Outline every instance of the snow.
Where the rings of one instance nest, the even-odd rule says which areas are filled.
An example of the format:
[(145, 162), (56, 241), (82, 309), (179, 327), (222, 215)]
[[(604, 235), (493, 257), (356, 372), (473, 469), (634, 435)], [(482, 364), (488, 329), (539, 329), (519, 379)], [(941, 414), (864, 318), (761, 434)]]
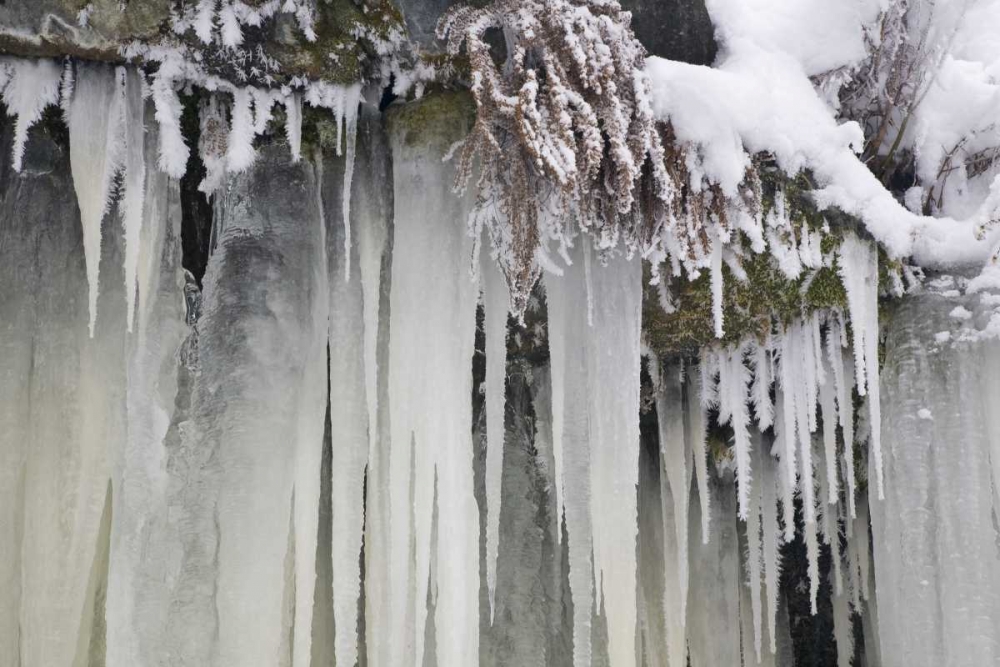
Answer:
[[(862, 130), (855, 122), (838, 123), (830, 108), (814, 88), (801, 61), (771, 41), (757, 41), (758, 37), (738, 34), (731, 37), (714, 68), (665, 60), (654, 56), (647, 59), (646, 70), (651, 82), (652, 107), (658, 119), (671, 122), (679, 141), (697, 146), (700, 154), (696, 172), (720, 186), (727, 196), (735, 196), (749, 164), (749, 154), (772, 153), (781, 169), (792, 176), (808, 168), (819, 185), (813, 194), (820, 208), (835, 207), (862, 219), (868, 232), (894, 257), (912, 256), (920, 265), (933, 267), (984, 262), (1000, 232), (994, 230), (978, 241), (973, 231), (992, 217), (993, 206), (987, 199), (963, 220), (924, 217), (912, 213), (894, 199), (855, 153), (862, 145)], [(758, 23), (771, 21), (770, 15)]]

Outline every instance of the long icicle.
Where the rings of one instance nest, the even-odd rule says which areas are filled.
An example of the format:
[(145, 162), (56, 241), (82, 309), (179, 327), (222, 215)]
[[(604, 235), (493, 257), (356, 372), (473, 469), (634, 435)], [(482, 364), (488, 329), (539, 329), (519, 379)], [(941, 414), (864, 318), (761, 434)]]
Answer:
[(496, 263), (485, 252), (482, 256), (483, 297), (486, 345), (486, 425), (487, 429), (486, 486), (487, 519), (486, 530), (486, 558), (487, 580), (491, 625), (495, 609), (496, 572), (499, 541), (499, 530), (505, 425), (504, 421), (507, 347), (507, 321), (510, 298), (505, 278)]

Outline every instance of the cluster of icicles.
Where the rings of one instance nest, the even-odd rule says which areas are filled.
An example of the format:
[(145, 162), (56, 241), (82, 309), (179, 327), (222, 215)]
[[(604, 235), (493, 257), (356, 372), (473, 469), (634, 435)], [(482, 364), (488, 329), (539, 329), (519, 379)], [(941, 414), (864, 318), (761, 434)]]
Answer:
[[(187, 169), (189, 149), (181, 134), (181, 105), (177, 91), (177, 63), (166, 62), (150, 85), (137, 69), (68, 62), (61, 68), (55, 61), (0, 57), (0, 93), (10, 115), (17, 116), (12, 166), (20, 172), (28, 131), (49, 105), (62, 106), (69, 131), (74, 182), (81, 212), (90, 288), (90, 330), (93, 335), (99, 286), (99, 258), (101, 223), (115, 196), (115, 177), (122, 175), (121, 198), (126, 248), (125, 268), (128, 305), (128, 331), (132, 330), (136, 294), (135, 286), (145, 178), (143, 155), (145, 99), (153, 98), (159, 129), (159, 167), (173, 178), (181, 178)], [(280, 102), (286, 107), (286, 134), (293, 160), (300, 160), (303, 97), (313, 106), (331, 109), (336, 125), (338, 155), (343, 142), (346, 152), (345, 189), (349, 191), (353, 174), (357, 113), (361, 92), (360, 84), (343, 87), (320, 82), (307, 86), (305, 92), (232, 86), (216, 80), (215, 86), (224, 85), (231, 98), (231, 120), (227, 121), (223, 102), (215, 96), (201, 118), (203, 136), (198, 149), (208, 174), (198, 188), (209, 195), (223, 182), (225, 175), (245, 172), (256, 160), (255, 138), (264, 133), (273, 118), (273, 107)], [(344, 198), (344, 221), (350, 221), (350, 198)], [(350, 231), (347, 227), (345, 247), (350, 245)]]
[[(319, 486), (327, 351), (332, 442), (332, 590), (337, 664), (355, 665), (363, 543), (367, 664), (379, 667), (423, 665), (429, 598), (434, 603), (436, 665), (465, 667), (479, 662), (479, 513), (474, 490), (470, 361), (473, 357), (477, 306), (483, 303), (486, 337), (486, 574), (491, 613), (495, 605), (503, 459), (508, 288), (495, 263), (487, 258), (470, 281), (467, 263), (475, 244), (463, 228), (473, 202), (450, 193), (451, 169), (430, 147), (393, 139), (395, 199), (388, 323), (381, 322), (379, 296), (389, 220), (362, 197), (361, 211), (350, 212), (351, 196), (343, 196), (344, 245), (339, 265), (319, 260), (314, 279), (324, 297), (310, 303), (312, 327), (298, 332), (308, 353), (291, 419), (261, 422), (261, 431), (223, 437), (258, 442), (266, 457), (249, 465), (254, 481), (239, 478), (242, 468), (224, 469), (218, 496), (218, 580), (207, 584), (214, 592), (219, 666), (274, 664), (284, 619), (294, 618), (289, 654), (297, 667), (310, 665), (312, 595), (297, 595), (288, 613), (280, 581), (261, 584), (256, 578), (292, 570), (295, 590), (313, 591), (317, 571), (315, 530), (274, 532), (276, 526), (316, 526)], [(815, 314), (774, 332), (768, 340), (704, 351), (696, 374), (648, 364), (657, 389), (664, 512), (664, 581), (663, 602), (668, 665), (683, 665), (690, 642), (685, 630), (689, 583), (688, 512), (690, 479), (697, 480), (703, 541), (711, 540), (706, 425), (711, 411), (732, 428), (739, 519), (745, 521), (749, 555), (746, 561), (757, 663), (774, 651), (781, 543), (794, 539), (794, 495), (801, 496), (813, 611), (819, 587), (819, 540), (829, 545), (834, 555), (837, 635), (842, 656), (851, 656), (850, 612), (868, 592), (867, 504), (855, 506), (854, 391), (867, 402), (870, 447), (881, 495), (877, 337), (877, 259), (872, 246), (848, 234), (837, 258), (849, 305), (847, 314)], [(573, 610), (573, 665), (590, 667), (594, 609), (606, 619), (610, 665), (636, 666), (637, 565), (642, 284), (641, 260), (610, 252), (598, 263), (584, 243), (576, 243), (559, 273), (545, 276), (550, 362), (550, 431), (538, 437), (551, 448), (557, 514), (565, 523)], [(93, 335), (97, 307), (101, 227), (120, 173), (128, 327), (138, 311), (140, 335), (153, 335), (142, 287), (154, 264), (141, 242), (163, 213), (147, 199), (154, 168), (142, 123), (146, 85), (137, 71), (81, 64), (66, 72), (49, 61), (0, 61), (0, 88), (10, 113), (17, 115), (14, 163), (20, 169), (28, 129), (48, 104), (63, 103), (69, 128), (72, 170), (83, 226)], [(146, 441), (128, 447), (112, 478), (115, 503), (108, 607), (108, 665), (142, 664), (131, 616), (141, 559), (134, 543), (156, 498), (128, 495), (129, 475), (153, 475), (152, 489), (166, 488), (159, 451), (167, 431), (154, 400)], [(233, 174), (253, 163), (253, 135), (262, 131), (275, 98), (237, 90), (224, 150), (204, 152), (210, 180), (213, 154)], [(169, 157), (179, 113), (164, 110), (154, 85), (162, 172), (176, 177)], [(348, 119), (344, 192), (351, 194), (356, 93), (339, 93), (338, 120)], [(301, 103), (295, 95), (287, 103), (293, 159), (299, 154)], [(130, 381), (156, 383), (158, 347), (152, 346)], [(286, 423), (293, 428), (295, 443), (282, 448), (266, 440)], [(265, 400), (284, 406), (288, 400), (276, 379)], [(356, 221), (358, 266), (351, 268), (351, 217)], [(202, 358), (203, 374), (215, 363), (223, 374), (227, 360)], [(324, 247), (327, 230), (319, 201), (319, 236)], [(284, 378), (280, 360), (260, 369)], [(387, 183), (368, 183), (359, 188), (371, 196)], [(245, 550), (265, 544), (248, 567)], [(693, 665), (713, 664), (709, 657), (691, 655)], [(386, 391), (380, 389), (380, 367), (387, 369)], [(378, 338), (389, 332), (383, 356)], [(841, 522), (848, 538), (842, 554)]]

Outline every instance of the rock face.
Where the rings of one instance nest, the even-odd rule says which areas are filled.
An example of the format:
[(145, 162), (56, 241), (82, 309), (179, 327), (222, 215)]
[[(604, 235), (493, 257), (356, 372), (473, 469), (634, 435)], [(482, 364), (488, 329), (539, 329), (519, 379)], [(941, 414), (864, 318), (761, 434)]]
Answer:
[(622, 6), (633, 13), (632, 27), (638, 38), (652, 55), (702, 65), (710, 65), (715, 58), (717, 48), (712, 24), (704, 0), (621, 0)]
[[(152, 37), (160, 30), (160, 26), (169, 18), (171, 0), (144, 0), (137, 2), (122, 3), (117, 0), (38, 0), (34, 2), (0, 3), (0, 51), (22, 55), (51, 56), (68, 54), (95, 59), (108, 60), (117, 58), (119, 46), (124, 42)], [(92, 7), (85, 20), (81, 20), (81, 12), (88, 6)]]

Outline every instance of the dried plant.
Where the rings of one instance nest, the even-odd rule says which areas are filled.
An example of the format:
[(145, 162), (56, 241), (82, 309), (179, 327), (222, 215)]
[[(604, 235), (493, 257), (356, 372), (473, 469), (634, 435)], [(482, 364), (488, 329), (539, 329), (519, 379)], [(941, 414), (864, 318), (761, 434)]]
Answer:
[[(450, 10), (438, 24), (438, 36), (446, 41), (448, 53), (458, 55), (464, 47), (471, 66), (471, 88), (478, 110), (476, 122), (460, 153), (456, 187), (465, 189), (478, 159), (478, 202), (472, 226), (485, 226), (511, 289), (514, 311), (521, 311), (540, 270), (538, 251), (552, 239), (564, 245), (574, 232), (567, 220), (576, 218), (581, 229), (593, 235), (599, 248), (613, 246), (624, 236), (630, 248), (638, 247), (642, 233), (635, 197), (641, 180), (651, 179), (653, 195), (664, 203), (672, 199), (676, 182), (667, 172), (663, 143), (650, 106), (647, 79), (642, 69), (646, 52), (630, 30), (631, 16), (615, 0), (496, 0), (484, 8), (461, 6)], [(503, 33), (507, 50), (505, 62), (496, 62), (486, 35), (492, 28)]]

